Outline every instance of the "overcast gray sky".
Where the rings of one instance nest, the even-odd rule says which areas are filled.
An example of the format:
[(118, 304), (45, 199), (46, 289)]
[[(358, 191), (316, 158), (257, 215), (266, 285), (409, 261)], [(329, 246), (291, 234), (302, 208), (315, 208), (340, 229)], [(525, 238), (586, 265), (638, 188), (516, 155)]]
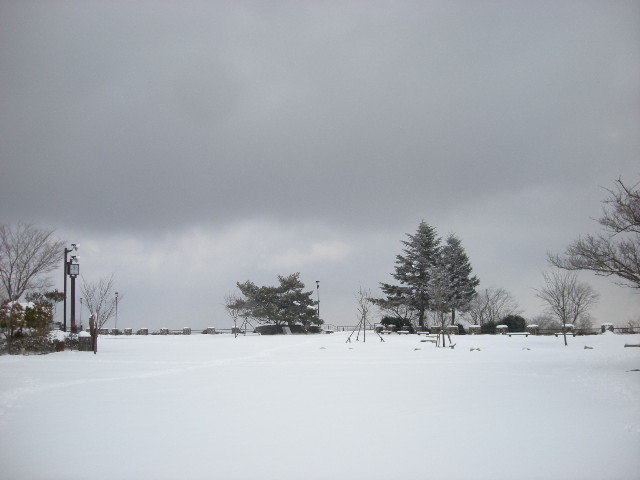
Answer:
[[(299, 271), (310, 291), (320, 279), (321, 315), (328, 323), (342, 325), (355, 322), (355, 293), (360, 286), (377, 291), (379, 281), (389, 281), (402, 240), (424, 219), (444, 236), (452, 231), (460, 236), (483, 288), (504, 287), (512, 293), (529, 319), (544, 310), (533, 289), (541, 286), (547, 251), (559, 252), (578, 235), (596, 231), (605, 191), (620, 176), (631, 184), (640, 181), (640, 1), (392, 1), (206, 2), (0, 1), (0, 222), (29, 222), (56, 230), (61, 238), (81, 244), (81, 272), (88, 280), (115, 273), (117, 289), (126, 295), (119, 308), (119, 327), (227, 326), (222, 296), (235, 291), (235, 282), (250, 279), (263, 284), (276, 283), (276, 276)], [(625, 321), (639, 314), (640, 296), (587, 273), (580, 276), (602, 294), (595, 321)]]

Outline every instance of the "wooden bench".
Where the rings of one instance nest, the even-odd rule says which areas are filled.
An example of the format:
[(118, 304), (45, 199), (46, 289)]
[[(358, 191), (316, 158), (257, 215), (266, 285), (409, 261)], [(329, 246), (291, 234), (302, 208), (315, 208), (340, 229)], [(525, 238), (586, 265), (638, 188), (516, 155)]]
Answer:
[[(574, 338), (576, 335), (576, 333), (574, 332), (566, 332), (566, 335), (572, 335)], [(558, 332), (554, 334), (555, 336), (556, 337), (564, 335), (564, 333), (562, 332)]]
[(402, 335), (403, 334), (410, 334), (411, 332), (407, 330), (400, 330), (395, 333), (397, 333)]
[(439, 335), (435, 334), (429, 334), (425, 332), (419, 332), (420, 334), (425, 335), (426, 338), (419, 340), (422, 342), (426, 342), (437, 343)]
[(511, 337), (513, 335), (525, 335), (523, 336), (527, 337), (531, 334), (528, 332), (511, 332), (513, 333), (508, 333), (508, 336)]

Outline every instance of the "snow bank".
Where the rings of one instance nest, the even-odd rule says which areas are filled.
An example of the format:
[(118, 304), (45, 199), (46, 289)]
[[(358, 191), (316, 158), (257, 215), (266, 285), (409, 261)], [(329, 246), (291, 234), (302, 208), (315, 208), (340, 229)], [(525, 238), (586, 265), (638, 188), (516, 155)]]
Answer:
[(43, 356), (0, 357), (0, 461), (4, 479), (212, 479), (427, 479), (634, 479), (640, 469), (640, 371), (640, 349), (623, 348), (625, 343), (640, 343), (640, 336), (607, 335), (571, 338), (567, 347), (556, 337), (456, 336), (456, 349), (439, 349), (413, 335), (388, 335), (382, 344), (374, 334), (363, 342), (345, 343), (347, 333), (311, 336), (246, 336), (220, 335), (101, 337), (98, 353), (70, 351)]

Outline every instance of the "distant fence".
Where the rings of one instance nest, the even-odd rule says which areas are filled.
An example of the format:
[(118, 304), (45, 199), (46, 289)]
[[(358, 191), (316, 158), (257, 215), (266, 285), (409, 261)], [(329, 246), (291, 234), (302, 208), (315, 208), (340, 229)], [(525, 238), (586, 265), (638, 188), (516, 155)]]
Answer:
[[(235, 334), (242, 335), (250, 333), (253, 333), (253, 330), (245, 330), (238, 328), (219, 328), (209, 327), (201, 330), (188, 327), (184, 327), (181, 329), (171, 329), (162, 327), (156, 330), (151, 330), (147, 328), (142, 328), (136, 331), (130, 328), (126, 328), (122, 330), (116, 329), (100, 329), (98, 333), (101, 335), (110, 335), (117, 336), (121, 335), (125, 336), (134, 335), (169, 335), (216, 334)], [(86, 331), (89, 332), (88, 328)]]
[[(574, 330), (576, 336), (581, 335), (595, 335), (603, 333), (601, 328), (597, 328), (581, 329), (579, 328)], [(613, 327), (613, 332), (619, 334), (629, 334), (640, 333), (640, 328)], [(539, 335), (555, 335), (562, 332), (562, 328), (558, 328), (554, 329), (539, 329)], [(569, 334), (574, 334), (569, 331), (566, 332)]]
[[(253, 334), (253, 330), (244, 330), (240, 328), (219, 328), (209, 327), (201, 330), (188, 327), (184, 327), (180, 329), (159, 328), (158, 330), (150, 330), (146, 328), (142, 328), (136, 331), (130, 328), (126, 328), (122, 330), (112, 329), (100, 329), (98, 334), (105, 335), (122, 335), (126, 336), (133, 335), (181, 335), (204, 334), (236, 334), (240, 335)], [(587, 329), (575, 329), (572, 332), (568, 331), (568, 334), (577, 336), (588, 335), (595, 335), (603, 333), (601, 328), (591, 328)], [(624, 327), (613, 327), (613, 332), (617, 334), (640, 334), (640, 328)], [(343, 325), (335, 326), (327, 325), (324, 329), (339, 332), (350, 332), (357, 328), (357, 326), (349, 325)], [(539, 329), (537, 335), (544, 336), (562, 334), (562, 328), (552, 328), (550, 329)], [(365, 330), (374, 330), (378, 325), (373, 326), (368, 325)], [(435, 327), (427, 327), (428, 331)]]
[[(352, 326), (339, 326), (331, 327), (330, 329), (334, 331), (340, 332), (341, 331), (352, 331), (358, 327), (354, 325), (350, 325)], [(373, 327), (371, 325), (367, 325), (365, 329), (368, 330), (374, 330), (377, 325)]]
[[(602, 329), (599, 327), (597, 328), (579, 329), (574, 329), (575, 335), (596, 335), (602, 333)], [(640, 334), (640, 328), (622, 327), (613, 327), (613, 332), (619, 334)], [(537, 335), (555, 335), (562, 332), (562, 328), (551, 328), (547, 329), (539, 329)], [(350, 326), (328, 326), (327, 328), (338, 332), (345, 331), (351, 331), (358, 327), (352, 325)], [(367, 325), (366, 330), (373, 330), (380, 326), (378, 325), (373, 326)], [(426, 327), (426, 330), (438, 329), (438, 327)], [(468, 327), (465, 327), (465, 333), (468, 333)]]

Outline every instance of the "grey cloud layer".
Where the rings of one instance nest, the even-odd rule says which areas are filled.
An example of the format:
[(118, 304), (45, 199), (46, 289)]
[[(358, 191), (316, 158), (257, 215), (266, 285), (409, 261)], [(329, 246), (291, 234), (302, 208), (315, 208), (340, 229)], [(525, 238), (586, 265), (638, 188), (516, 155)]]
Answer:
[(627, 172), (637, 149), (638, 103), (638, 7), (636, 3), (568, 2), (532, 4), (528, 2), (410, 2), (389, 4), (295, 3), (269, 7), (259, 3), (173, 4), (59, 3), (26, 6), (3, 4), (0, 64), (3, 87), (0, 212), (4, 216), (72, 224), (76, 217), (98, 229), (163, 228), (203, 221), (224, 222), (253, 215), (295, 220), (311, 217), (339, 224), (369, 224), (375, 217), (398, 223), (436, 209), (446, 211), (497, 192), (514, 191), (531, 184), (569, 184), (593, 178), (610, 179)]

